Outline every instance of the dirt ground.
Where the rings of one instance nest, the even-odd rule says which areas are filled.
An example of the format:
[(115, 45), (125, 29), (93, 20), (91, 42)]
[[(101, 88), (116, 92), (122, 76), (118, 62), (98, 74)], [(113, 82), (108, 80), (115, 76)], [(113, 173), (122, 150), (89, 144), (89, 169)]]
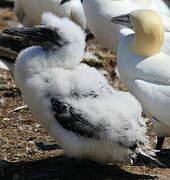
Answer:
[[(0, 180), (61, 180), (65, 179), (84, 180), (139, 180), (149, 179), (170, 180), (170, 138), (166, 138), (166, 142), (164, 144), (164, 150), (158, 154), (158, 159), (165, 164), (165, 167), (159, 168), (147, 167), (143, 165), (138, 166), (124, 165), (112, 165), (104, 166), (85, 160), (78, 160), (65, 156), (63, 150), (58, 146), (56, 141), (48, 135), (47, 131), (33, 118), (29, 109), (15, 110), (15, 108), (24, 105), (20, 91), (16, 87), (12, 75), (8, 72), (0, 70)], [(86, 49), (95, 54), (99, 61), (91, 63), (88, 59), (88, 64), (95, 66), (103, 72), (114, 87), (122, 90), (126, 90), (116, 75), (115, 67), (116, 65), (116, 57), (106, 50), (102, 49), (100, 45), (94, 40), (89, 42)], [(0, 31), (8, 27), (13, 27), (18, 24), (17, 20), (12, 9), (6, 8), (0, 8)], [(148, 134), (151, 138), (151, 143), (154, 147), (156, 138), (151, 126), (151, 123), (148, 123)]]

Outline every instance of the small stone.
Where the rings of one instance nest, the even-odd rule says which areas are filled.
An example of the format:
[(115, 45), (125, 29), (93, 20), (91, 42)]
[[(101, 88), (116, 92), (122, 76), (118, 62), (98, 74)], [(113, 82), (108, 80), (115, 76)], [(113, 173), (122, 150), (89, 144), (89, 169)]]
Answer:
[(3, 118), (4, 121), (9, 121), (11, 119), (7, 118)]
[(18, 126), (18, 128), (20, 131), (24, 131), (25, 130), (24, 126)]
[(12, 179), (13, 180), (19, 180), (20, 179), (18, 174), (15, 174)]
[(28, 140), (26, 149), (28, 153), (37, 152), (38, 152), (38, 149), (34, 141), (29, 141)]
[(109, 74), (108, 71), (102, 69), (102, 70), (99, 71), (105, 76), (107, 76)]
[(39, 128), (41, 125), (37, 123), (35, 125), (36, 128)]
[(0, 98), (0, 104), (3, 105), (5, 104), (5, 99), (4, 98)]

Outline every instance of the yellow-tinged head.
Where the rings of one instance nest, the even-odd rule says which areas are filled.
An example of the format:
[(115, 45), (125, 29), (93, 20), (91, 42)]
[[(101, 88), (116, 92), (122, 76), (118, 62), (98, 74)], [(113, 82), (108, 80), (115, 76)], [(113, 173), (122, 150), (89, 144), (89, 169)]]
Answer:
[(160, 17), (157, 13), (151, 10), (135, 10), (130, 13), (130, 14), (117, 17), (113, 18), (112, 22), (130, 27), (131, 28), (135, 31), (135, 37), (133, 42), (133, 46), (132, 50), (133, 50), (135, 54), (142, 56), (151, 56), (160, 52), (161, 47), (164, 39), (164, 27)]

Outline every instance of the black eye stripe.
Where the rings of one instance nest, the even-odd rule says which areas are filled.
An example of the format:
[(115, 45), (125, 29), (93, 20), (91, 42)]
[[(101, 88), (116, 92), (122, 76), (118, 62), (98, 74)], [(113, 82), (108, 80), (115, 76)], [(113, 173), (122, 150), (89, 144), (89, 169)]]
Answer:
[(128, 14), (127, 18), (128, 17), (129, 24), (132, 26), (130, 28), (133, 29), (133, 25), (131, 23), (130, 16)]
[[(124, 22), (129, 23), (129, 21), (127, 21), (119, 19), (118, 22)], [(117, 21), (117, 20), (116, 19), (116, 21)]]
[(130, 23), (130, 18), (128, 14), (127, 18), (128, 16), (128, 20)]

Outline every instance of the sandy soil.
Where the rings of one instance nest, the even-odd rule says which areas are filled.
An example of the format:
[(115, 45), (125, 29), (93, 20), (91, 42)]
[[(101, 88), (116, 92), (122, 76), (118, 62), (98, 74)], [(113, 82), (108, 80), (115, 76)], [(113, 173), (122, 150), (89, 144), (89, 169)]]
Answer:
[[(33, 118), (29, 110), (29, 109), (18, 110), (14, 111), (15, 108), (24, 105), (20, 91), (16, 87), (12, 75), (8, 72), (0, 70), (0, 180), (59, 180), (65, 179), (84, 180), (82, 179), (91, 180), (97, 179), (102, 180), (130, 180), (149, 179), (170, 180), (170, 138), (166, 138), (166, 142), (164, 144), (164, 149), (158, 156), (159, 160), (165, 164), (165, 167), (161, 168), (155, 167), (156, 168), (147, 167), (143, 165), (136, 166), (126, 165), (112, 165), (104, 166), (85, 160), (79, 160), (71, 158), (65, 156), (63, 150), (59, 148), (56, 141), (48, 135), (47, 131)], [(122, 90), (126, 90), (118, 79), (115, 71), (116, 61), (116, 57), (106, 50), (102, 49), (100, 45), (95, 40), (88, 42), (87, 49), (92, 52), (98, 57), (99, 61), (95, 62), (88, 61), (89, 64), (98, 68), (106, 75), (111, 85)], [(4, 8), (0, 10), (0, 30), (9, 27), (17, 26), (17, 20), (12, 9)], [(151, 138), (151, 144), (155, 146), (155, 135), (149, 122), (148, 125), (148, 133)]]

